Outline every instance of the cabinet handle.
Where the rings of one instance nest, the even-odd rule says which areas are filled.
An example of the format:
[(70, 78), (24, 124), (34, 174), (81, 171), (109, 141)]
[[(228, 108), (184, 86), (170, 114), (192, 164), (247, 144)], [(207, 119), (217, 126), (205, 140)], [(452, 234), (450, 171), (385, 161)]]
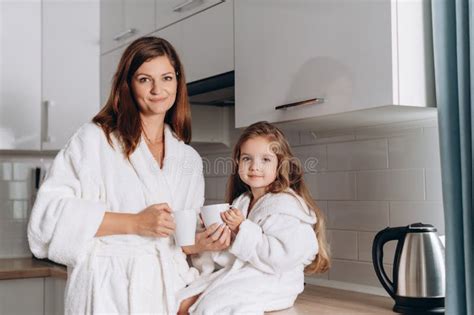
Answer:
[(51, 108), (55, 106), (54, 102), (50, 100), (46, 100), (45, 102), (44, 100), (44, 125), (42, 141), (44, 143), (48, 143), (54, 141), (54, 139), (49, 133), (49, 119)]
[(188, 0), (179, 5), (173, 8), (173, 11), (176, 12), (182, 11), (185, 7), (197, 1), (203, 1), (201, 0)]
[(112, 38), (116, 41), (119, 41), (126, 37), (133, 35), (136, 31), (136, 29), (132, 28), (130, 28), (123, 32), (118, 34)]
[(310, 99), (302, 101), (292, 103), (276, 106), (275, 109), (276, 110), (286, 109), (303, 105), (305, 105), (320, 104), (325, 102), (326, 101), (325, 98), (312, 98), (314, 99)]

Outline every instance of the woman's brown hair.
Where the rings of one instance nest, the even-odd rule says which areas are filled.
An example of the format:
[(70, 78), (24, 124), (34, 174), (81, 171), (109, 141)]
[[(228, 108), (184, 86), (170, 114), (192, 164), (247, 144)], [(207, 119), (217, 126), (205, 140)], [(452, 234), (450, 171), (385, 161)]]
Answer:
[(234, 147), (233, 154), (233, 169), (227, 185), (226, 202), (230, 203), (243, 193), (247, 192), (251, 193), (250, 187), (241, 180), (238, 171), (241, 147), (247, 140), (258, 137), (262, 137), (268, 140), (270, 144), (270, 148), (277, 157), (278, 161), (276, 180), (267, 188), (267, 192), (274, 193), (285, 192), (290, 188), (303, 198), (307, 205), (315, 214), (317, 218), (317, 222), (314, 227), (314, 230), (318, 241), (319, 251), (313, 262), (305, 268), (305, 273), (321, 273), (327, 271), (330, 266), (330, 262), (329, 251), (326, 239), (325, 230), (325, 219), (323, 213), (316, 204), (309, 191), (303, 179), (303, 170), (300, 161), (294, 156), (288, 143), (282, 131), (270, 123), (262, 121), (253, 124), (245, 129)]
[(127, 158), (133, 153), (139, 142), (142, 131), (142, 125), (138, 107), (132, 92), (131, 81), (138, 68), (144, 63), (156, 57), (166, 56), (175, 70), (178, 81), (175, 104), (166, 112), (165, 121), (171, 128), (178, 138), (186, 143), (191, 142), (191, 117), (184, 70), (182, 64), (176, 51), (170, 43), (164, 39), (155, 37), (142, 37), (131, 43), (126, 49), (122, 56), (117, 68), (108, 100), (104, 106), (92, 121), (101, 127), (106, 135), (109, 143), (112, 145), (110, 134), (115, 132), (122, 145), (123, 152)]

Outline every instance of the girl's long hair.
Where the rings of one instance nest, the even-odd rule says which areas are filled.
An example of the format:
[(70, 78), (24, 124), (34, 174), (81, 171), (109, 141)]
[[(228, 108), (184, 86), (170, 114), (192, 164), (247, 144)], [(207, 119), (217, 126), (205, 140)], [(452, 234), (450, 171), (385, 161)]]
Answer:
[(133, 96), (131, 80), (139, 67), (145, 62), (157, 57), (166, 56), (174, 68), (178, 80), (176, 98), (175, 102), (165, 115), (165, 121), (171, 128), (178, 138), (186, 143), (191, 142), (191, 115), (183, 66), (176, 51), (170, 43), (164, 39), (150, 36), (137, 39), (127, 47), (122, 56), (115, 73), (109, 97), (105, 105), (92, 120), (96, 124), (102, 128), (107, 137), (109, 144), (112, 145), (110, 134), (116, 132), (124, 153), (127, 158), (134, 152), (139, 142), (142, 131), (142, 124), (138, 106)]
[(241, 180), (239, 174), (239, 163), (241, 147), (247, 140), (258, 137), (263, 137), (269, 141), (272, 152), (275, 153), (278, 159), (277, 174), (275, 181), (268, 187), (267, 192), (274, 193), (285, 192), (289, 187), (293, 190), (305, 201), (307, 205), (315, 214), (317, 218), (317, 222), (314, 227), (314, 230), (318, 241), (319, 251), (313, 262), (305, 268), (305, 272), (309, 274), (314, 273), (321, 273), (327, 271), (330, 266), (330, 261), (328, 245), (326, 240), (324, 215), (313, 199), (303, 179), (303, 170), (300, 161), (293, 154), (289, 145), (282, 132), (275, 126), (267, 122), (257, 122), (246, 128), (235, 145), (233, 152), (233, 168), (232, 173), (227, 184), (226, 202), (230, 203), (243, 193), (247, 192), (251, 193), (250, 187)]

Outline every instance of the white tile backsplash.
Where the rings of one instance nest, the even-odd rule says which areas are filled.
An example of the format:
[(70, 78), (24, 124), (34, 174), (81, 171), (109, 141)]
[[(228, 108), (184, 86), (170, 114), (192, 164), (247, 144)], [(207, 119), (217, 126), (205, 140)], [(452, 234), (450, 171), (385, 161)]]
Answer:
[(331, 252), (331, 256), (335, 259), (358, 260), (358, 255), (357, 232), (353, 231), (332, 230), (328, 230), (328, 242), (330, 246)]
[[(372, 286), (381, 286), (374, 271), (373, 263), (350, 261), (339, 260), (333, 259), (332, 266), (329, 272), (329, 280), (339, 281)], [(388, 265), (384, 265), (387, 274), (392, 274), (392, 268)]]
[(30, 198), (32, 193), (31, 188), (31, 182), (23, 181), (10, 181), (8, 187), (8, 199), (12, 200), (16, 200), (20, 199), (25, 200)]
[(326, 173), (305, 174), (305, 179), (309, 187), (312, 194), (315, 199), (334, 200), (354, 200), (356, 191), (355, 173), (351, 172), (324, 172)]
[(13, 170), (12, 163), (6, 162), (2, 162), (4, 163), (0, 163), (0, 181), (8, 181), (13, 179)]
[(29, 216), (33, 202), (34, 184), (34, 170), (37, 166), (46, 169), (50, 164), (53, 158), (50, 153), (48, 155), (40, 156), (27, 155), (23, 154), (18, 156), (11, 155), (0, 156), (0, 258), (31, 257), (31, 253), (29, 250), (26, 233)]
[(328, 214), (329, 218), (328, 223), (328, 227), (332, 229), (362, 231), (377, 231), (389, 226), (389, 206), (388, 202), (372, 201), (328, 201)]
[(305, 173), (313, 173), (327, 170), (327, 150), (325, 145), (314, 145), (312, 146), (301, 146), (293, 147), (292, 150), (295, 157), (299, 159)]
[(386, 169), (388, 165), (387, 144), (387, 139), (376, 139), (378, 140), (358, 141), (343, 143), (327, 144), (327, 156), (328, 170), (334, 170), (338, 171), (343, 170), (353, 170)]
[(389, 138), (389, 167), (394, 169), (413, 168), (440, 168), (439, 145), (437, 128), (426, 128), (422, 134), (408, 136)]
[(14, 200), (12, 203), (12, 218), (18, 220), (27, 220), (28, 218), (28, 212), (29, 202), (26, 200)]
[(284, 132), (285, 137), (291, 146), (295, 146), (300, 144), (300, 132), (296, 130), (282, 130), (283, 134)]
[(425, 200), (424, 169), (399, 169), (397, 170), (363, 171), (357, 172), (357, 198), (360, 200)]
[(13, 180), (18, 181), (24, 181), (31, 180), (33, 175), (33, 171), (35, 167), (35, 165), (31, 163), (24, 163), (18, 162), (20, 163), (13, 163)]

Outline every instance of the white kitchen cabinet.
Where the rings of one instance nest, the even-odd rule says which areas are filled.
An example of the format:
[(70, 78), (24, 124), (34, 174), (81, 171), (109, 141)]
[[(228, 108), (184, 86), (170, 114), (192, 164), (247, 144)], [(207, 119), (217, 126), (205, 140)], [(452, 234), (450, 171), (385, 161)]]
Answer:
[(101, 53), (105, 53), (130, 42), (137, 38), (152, 32), (155, 28), (155, 0), (100, 0), (100, 7), (101, 35)]
[(30, 1), (0, 1), (0, 150), (40, 150), (41, 110), (41, 0), (32, 0)]
[(68, 139), (79, 126), (89, 120), (99, 107), (99, 62), (100, 58), (99, 15), (99, 1), (34, 0), (30, 1), (0, 1), (1, 26), (0, 51), (0, 149), (15, 150), (56, 150), (62, 148)]
[(234, 45), (233, 4), (233, 0), (228, 0), (218, 5), (182, 21), (183, 42), (180, 54), (185, 68), (186, 74), (187, 82), (193, 82), (205, 78), (234, 70)]
[(55, 277), (44, 278), (44, 315), (60, 315), (64, 314), (64, 299), (65, 295), (66, 279), (59, 278)]
[(155, 29), (159, 30), (174, 23), (179, 21), (213, 6), (220, 3), (224, 2), (226, 0), (156, 0), (155, 15)]
[[(416, 119), (431, 116), (437, 111), (428, 107), (435, 106), (431, 34), (428, 1), (366, 0), (357, 1), (335, 0), (297, 0), (291, 1), (259, 0), (235, 0), (234, 12), (235, 24), (235, 69), (236, 127), (243, 127), (260, 120), (267, 120), (271, 122), (296, 122), (297, 127), (302, 127), (306, 121), (313, 129), (351, 127), (367, 124), (384, 123), (400, 119)], [(280, 105), (303, 103), (288, 109), (274, 109)]]
[(100, 63), (100, 94), (101, 94), (100, 98), (100, 102), (101, 106), (104, 106), (108, 98), (110, 93), (114, 75), (116, 71), (121, 57), (126, 47), (122, 47), (102, 55), (101, 54)]
[(43, 0), (42, 21), (42, 89), (43, 111), (42, 150), (54, 150), (61, 149), (76, 130), (83, 124), (91, 120), (98, 111), (100, 98), (99, 80), (100, 70), (100, 44), (99, 1)]
[(44, 302), (44, 278), (33, 278), (29, 279), (0, 280), (0, 314), (17, 315), (34, 315), (43, 314)]
[(169, 26), (154, 33), (152, 35), (164, 38), (170, 42), (178, 52), (185, 70), (187, 83), (192, 82), (234, 70), (233, 16), (233, 0), (227, 0), (209, 9), (194, 15), (184, 20)]

